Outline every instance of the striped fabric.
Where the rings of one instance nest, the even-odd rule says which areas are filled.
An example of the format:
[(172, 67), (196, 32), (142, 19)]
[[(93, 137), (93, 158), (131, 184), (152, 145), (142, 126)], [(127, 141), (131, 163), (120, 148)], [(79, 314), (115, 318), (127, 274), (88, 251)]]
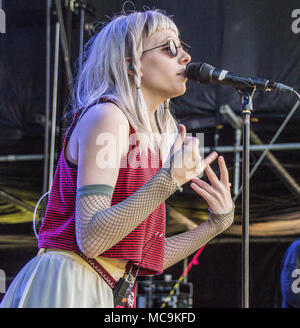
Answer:
[[(77, 121), (80, 112), (77, 112), (69, 129), (65, 137), (62, 149), (55, 173), (46, 211), (39, 234), (38, 248), (56, 248), (69, 250), (77, 252), (79, 251), (76, 241), (75, 230), (75, 206), (77, 183), (77, 166), (69, 162), (65, 157), (64, 153), (68, 141)], [(107, 257), (131, 260), (136, 265), (140, 265), (139, 275), (157, 274), (163, 271), (166, 211), (164, 201), (137, 227), (117, 244), (110, 249), (99, 255)], [(139, 155), (135, 131), (130, 124), (130, 147), (126, 156), (122, 160), (117, 181), (112, 198), (111, 206), (119, 203), (128, 197), (152, 178), (158, 172), (162, 165), (160, 156), (154, 155), (149, 149), (147, 154)], [(101, 99), (101, 101), (111, 101), (106, 99)]]

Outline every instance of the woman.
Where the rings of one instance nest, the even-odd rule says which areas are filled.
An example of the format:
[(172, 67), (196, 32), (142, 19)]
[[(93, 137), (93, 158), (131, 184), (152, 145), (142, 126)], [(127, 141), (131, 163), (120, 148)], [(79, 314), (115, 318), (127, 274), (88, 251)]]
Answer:
[[(56, 170), (45, 216), (39, 234), (39, 253), (21, 271), (12, 283), (2, 302), (2, 307), (97, 307), (134, 306), (135, 298), (133, 285), (136, 275), (155, 275), (186, 257), (233, 223), (233, 208), (226, 166), (223, 157), (218, 158), (221, 174), (220, 181), (208, 165), (218, 157), (215, 151), (205, 159), (200, 158), (198, 140), (187, 136), (183, 124), (178, 127), (168, 107), (169, 99), (183, 94), (186, 89), (185, 68), (192, 58), (182, 47), (177, 28), (171, 19), (159, 11), (148, 11), (117, 16), (101, 30), (88, 44), (82, 69), (78, 74), (74, 90), (73, 103), (74, 118), (66, 134), (63, 148)], [(210, 208), (210, 219), (195, 229), (169, 238), (165, 238), (165, 200), (187, 181), (192, 181), (191, 188), (206, 200)], [(197, 178), (205, 170), (211, 185)]]

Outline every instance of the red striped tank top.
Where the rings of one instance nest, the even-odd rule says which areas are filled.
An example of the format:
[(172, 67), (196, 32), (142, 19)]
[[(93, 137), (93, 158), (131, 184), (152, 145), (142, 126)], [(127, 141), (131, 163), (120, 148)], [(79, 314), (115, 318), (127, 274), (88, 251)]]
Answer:
[[(76, 240), (75, 231), (75, 205), (77, 185), (77, 166), (66, 159), (65, 154), (66, 146), (77, 122), (81, 111), (78, 111), (75, 115), (73, 120), (65, 136), (62, 149), (54, 176), (49, 196), (45, 215), (39, 232), (38, 245), (39, 248), (49, 248), (64, 249), (78, 252), (79, 250)], [(128, 235), (110, 249), (99, 255), (107, 257), (129, 260), (140, 267), (139, 275), (149, 275), (161, 273), (163, 269), (166, 213), (165, 202), (163, 202), (138, 226)], [(148, 149), (148, 156), (140, 156), (137, 145), (135, 132), (131, 125), (129, 135), (130, 144), (128, 153), (122, 160), (116, 185), (113, 193), (111, 206), (124, 200), (150, 180), (160, 169), (162, 164), (160, 156), (156, 156)], [(99, 101), (111, 101), (103, 98)]]

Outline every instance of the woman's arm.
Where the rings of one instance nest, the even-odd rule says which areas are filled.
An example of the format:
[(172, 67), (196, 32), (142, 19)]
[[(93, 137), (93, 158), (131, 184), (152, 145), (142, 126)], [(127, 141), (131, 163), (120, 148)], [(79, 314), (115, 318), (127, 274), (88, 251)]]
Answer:
[(78, 185), (76, 201), (76, 237), (79, 248), (85, 255), (92, 258), (97, 256), (116, 244), (133, 230), (156, 208), (172, 194), (176, 191), (177, 185), (167, 169), (161, 169), (151, 180), (125, 200), (111, 207), (112, 194), (118, 177), (121, 159), (128, 151), (129, 125), (127, 120), (123, 113), (114, 104), (101, 104), (96, 108), (92, 108), (85, 115), (79, 127), (78, 154)]
[(168, 268), (191, 254), (219, 234), (228, 229), (233, 222), (234, 216), (234, 205), (233, 205), (230, 193), (230, 186), (227, 169), (223, 157), (219, 157), (218, 159), (221, 175), (220, 181), (210, 167), (208, 166), (205, 171), (211, 183), (211, 185), (197, 178), (191, 180), (194, 182), (190, 186), (207, 201), (210, 211), (210, 218), (205, 222), (201, 224), (196, 228), (192, 230), (166, 239), (165, 244), (165, 252), (164, 269)]
[[(181, 167), (163, 168), (149, 181), (130, 196), (118, 204), (111, 206), (112, 195), (117, 179), (122, 155), (128, 153), (126, 147), (116, 150), (114, 139), (119, 140), (128, 139), (129, 130), (117, 128), (126, 120), (112, 104), (108, 104), (91, 113), (81, 124), (79, 135), (78, 187), (76, 201), (76, 214), (75, 218), (77, 243), (81, 251), (88, 257), (95, 257), (104, 252), (116, 244), (133, 230), (156, 208), (172, 194), (182, 184), (201, 173), (205, 167), (215, 159), (216, 153), (209, 156), (204, 160), (198, 161), (196, 166), (190, 168), (191, 160), (199, 157), (199, 151), (195, 144), (190, 142), (182, 146), (182, 150), (173, 155), (174, 161), (182, 156), (186, 158)], [(180, 147), (183, 143), (185, 131), (181, 130), (175, 141)], [(105, 147), (104, 143), (100, 142), (105, 135), (111, 136), (111, 145)], [(102, 158), (112, 155), (109, 167), (104, 167)], [(114, 157), (110, 152), (117, 153)], [(122, 140), (120, 144), (127, 145)], [(106, 151), (110, 153), (103, 157)]]

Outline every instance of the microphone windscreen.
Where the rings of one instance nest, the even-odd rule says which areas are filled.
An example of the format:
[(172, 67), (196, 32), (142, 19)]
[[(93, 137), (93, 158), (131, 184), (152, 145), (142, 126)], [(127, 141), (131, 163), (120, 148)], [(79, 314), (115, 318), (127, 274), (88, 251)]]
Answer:
[(210, 76), (210, 72), (215, 69), (214, 67), (208, 64), (204, 63), (190, 63), (189, 65), (188, 63), (185, 73), (186, 77), (191, 80), (200, 83), (211, 83)]

